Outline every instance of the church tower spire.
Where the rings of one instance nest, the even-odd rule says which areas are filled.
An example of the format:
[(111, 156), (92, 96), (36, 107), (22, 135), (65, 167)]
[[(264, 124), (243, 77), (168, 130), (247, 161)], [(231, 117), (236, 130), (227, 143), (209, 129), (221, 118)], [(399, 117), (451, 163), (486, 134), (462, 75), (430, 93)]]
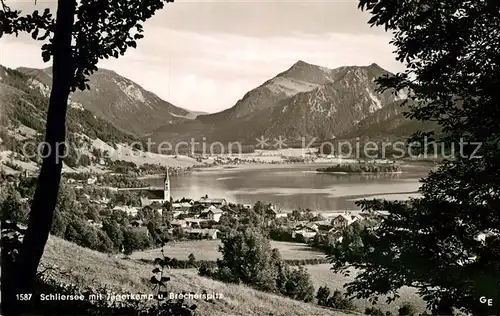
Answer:
[(164, 202), (170, 202), (171, 197), (170, 186), (169, 173), (169, 169), (167, 166), (167, 170), (164, 181)]

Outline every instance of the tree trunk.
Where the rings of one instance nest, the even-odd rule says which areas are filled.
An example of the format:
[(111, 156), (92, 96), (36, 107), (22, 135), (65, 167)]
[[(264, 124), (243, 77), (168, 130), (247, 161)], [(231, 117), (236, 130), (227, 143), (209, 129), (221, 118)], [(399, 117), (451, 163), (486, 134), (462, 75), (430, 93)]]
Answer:
[[(44, 251), (51, 227), (57, 200), (61, 177), (62, 161), (65, 149), (66, 131), (66, 114), (69, 95), (74, 73), (74, 67), (71, 50), (72, 33), (76, 8), (76, 0), (58, 0), (58, 4), (53, 42), (53, 50), (52, 87), (47, 115), (44, 156), (30, 213), (28, 227), (15, 265), (17, 269), (12, 272), (6, 285), (9, 290), (8, 294), (13, 301), (17, 301), (16, 294), (33, 293), (36, 280), (37, 269)], [(20, 307), (18, 303), (11, 306)], [(15, 308), (15, 314), (20, 310)], [(9, 301), (4, 300), (4, 304)]]

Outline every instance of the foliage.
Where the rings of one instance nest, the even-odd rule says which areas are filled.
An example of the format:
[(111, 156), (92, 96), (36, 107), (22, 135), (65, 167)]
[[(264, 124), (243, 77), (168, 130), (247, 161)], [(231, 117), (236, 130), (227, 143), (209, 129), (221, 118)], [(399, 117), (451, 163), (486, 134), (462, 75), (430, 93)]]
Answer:
[(123, 206), (124, 205), (129, 206), (133, 206), (137, 207), (140, 206), (140, 196), (130, 191), (119, 191), (115, 193), (112, 197), (110, 201), (111, 204), (116, 206), (117, 205)]
[[(210, 260), (195, 260), (193, 263), (188, 260), (181, 260), (179, 259), (170, 265), (170, 269), (188, 269), (193, 267), (198, 267), (198, 273), (203, 276), (215, 276), (215, 272), (214, 272), (217, 268), (217, 262)], [(281, 261), (281, 264), (285, 264), (290, 267), (292, 266), (296, 266), (298, 267), (308, 265), (313, 265), (326, 264), (330, 262), (326, 259), (314, 258), (315, 259), (285, 259)], [(153, 261), (148, 259), (138, 259), (145, 263), (153, 263)], [(208, 271), (207, 273), (202, 275), (201, 269), (205, 269), (205, 272)], [(214, 273), (209, 273), (211, 271)]]
[(30, 34), (33, 39), (45, 41), (50, 37), (49, 42), (42, 45), (42, 58), (46, 63), (53, 56), (51, 95), (47, 112), (44, 153), (48, 153), (43, 160), (31, 209), (28, 226), (17, 261), (19, 269), (9, 275), (6, 284), (7, 292), (10, 297), (6, 300), (8, 313), (15, 312), (19, 304), (13, 297), (18, 293), (31, 293), (36, 281), (36, 275), (51, 228), (56, 206), (60, 184), (62, 167), (59, 153), (66, 152), (66, 118), (69, 94), (77, 89), (82, 90), (89, 89), (88, 76), (97, 70), (97, 63), (101, 58), (117, 57), (124, 54), (128, 48), (137, 46), (136, 40), (142, 38), (143, 29), (141, 23), (153, 16), (156, 11), (172, 0), (143, 2), (138, 0), (132, 0), (125, 3), (121, 1), (91, 1), (59, 0), (56, 20), (52, 16), (49, 9), (45, 9), (41, 16), (37, 10), (31, 14), (22, 15), (20, 11), (12, 10), (1, 1), (0, 22), (2, 28), (0, 36), (22, 32)]
[(116, 161), (112, 161), (108, 162), (108, 167), (112, 172), (121, 174), (138, 173), (139, 173), (139, 170), (136, 164), (132, 162), (128, 162), (123, 160), (114, 160)]
[(251, 286), (263, 291), (279, 293), (292, 298), (308, 302), (314, 298), (314, 287), (307, 271), (302, 267), (295, 269), (290, 269), (287, 263), (281, 259), (278, 249), (271, 249), (269, 240), (260, 233), (255, 227), (249, 226), (242, 226), (238, 229), (229, 231), (227, 235), (222, 238), (222, 246), (218, 249), (222, 254), (222, 259), (218, 259), (215, 267), (207, 263), (201, 262), (199, 269), (199, 275), (212, 277), (227, 283), (243, 283)]
[(269, 238), (272, 240), (279, 241), (292, 242), (296, 242), (296, 241), (292, 236), (292, 231), (291, 229), (286, 227), (278, 226), (279, 227), (274, 227), (270, 229), (269, 234)]
[[(187, 305), (183, 299), (165, 299), (168, 294), (166, 286), (170, 278), (165, 275), (165, 270), (168, 259), (164, 256), (155, 260), (157, 267), (152, 271), (154, 275), (150, 281), (157, 294), (155, 298), (157, 302), (156, 306), (149, 306), (139, 301), (118, 301), (102, 299), (92, 300), (88, 298), (117, 294), (106, 288), (87, 288), (79, 287), (73, 284), (64, 284), (45, 273), (55, 268), (49, 267), (39, 273), (37, 277), (37, 283), (31, 300), (27, 301), (23, 308), (24, 314), (37, 315), (68, 315), (77, 313), (96, 316), (114, 315), (127, 316), (154, 316), (167, 315), (174, 316), (195, 315), (196, 305)], [(2, 227), (2, 273), (3, 277), (15, 268), (15, 261), (26, 229), (19, 228), (15, 222), (5, 222)], [(39, 300), (40, 293), (46, 294), (75, 295), (83, 295), (87, 300)]]
[(281, 293), (293, 299), (308, 302), (312, 301), (314, 297), (314, 286), (307, 271), (304, 267), (301, 266), (295, 269), (291, 269), (287, 276), (286, 275), (287, 280), (285, 284), (285, 291)]
[(16, 191), (9, 187), (7, 195), (5, 198), (0, 200), (0, 216), (3, 222), (8, 220), (15, 222), (26, 222), (28, 218), (29, 209), (27, 205), (21, 201), (21, 195)]
[(190, 253), (188, 257), (188, 261), (189, 263), (192, 267), (196, 267), (196, 258), (194, 254), (192, 253)]
[(132, 229), (123, 229), (123, 244), (124, 254), (129, 255), (134, 251), (144, 249), (150, 246), (150, 241), (145, 231), (139, 231)]
[(357, 173), (383, 173), (400, 172), (402, 168), (398, 165), (392, 164), (337, 164), (337, 165), (324, 168), (318, 168), (317, 171), (322, 172), (336, 172)]
[(329, 288), (326, 286), (320, 286), (318, 289), (316, 296), (317, 302), (318, 300), (318, 305), (325, 306), (326, 306), (328, 299), (331, 293)]
[(222, 259), (217, 261), (219, 269), (227, 268), (231, 271), (231, 275), (235, 280), (240, 281), (246, 284), (253, 284), (260, 290), (275, 291), (275, 285), (273, 281), (276, 277), (274, 272), (271, 267), (271, 250), (269, 242), (266, 238), (251, 228), (240, 231), (234, 232), (222, 239), (222, 246), (219, 247), (222, 254)]
[(335, 290), (332, 295), (327, 301), (327, 306), (330, 307), (343, 310), (353, 310), (355, 309), (353, 304), (351, 300), (344, 297), (343, 296), (341, 292), (337, 290)]
[(102, 222), (102, 229), (113, 243), (114, 248), (117, 250), (121, 250), (121, 246), (123, 245), (123, 239), (124, 241), (123, 233), (118, 224), (115, 220), (111, 219), (107, 219)]
[[(156, 11), (163, 8), (164, 3), (173, 2), (172, 0), (154, 1), (146, 4), (136, 0), (128, 2), (126, 6), (117, 1), (109, 1), (104, 4), (99, 2), (89, 1), (82, 2), (76, 9), (75, 14), (77, 18), (74, 24), (74, 30), (72, 36), (75, 40), (71, 48), (75, 71), (72, 87), (73, 92), (77, 89), (84, 90), (90, 88), (88, 84), (88, 76), (98, 69), (96, 65), (99, 59), (113, 57), (117, 58), (125, 53), (128, 48), (137, 46), (136, 40), (142, 38), (143, 28), (141, 23), (153, 16)], [(33, 39), (43, 41), (50, 37), (54, 31), (56, 22), (48, 8), (41, 15), (37, 9), (32, 14), (22, 15), (20, 11), (11, 9), (4, 5), (0, 19), (3, 26), (0, 38), (4, 34), (13, 34), (17, 36), (19, 32), (30, 33)], [(45, 63), (49, 61), (53, 52), (53, 43), (49, 43), (42, 46), (42, 57)]]
[[(29, 83), (32, 77), (17, 70), (4, 68), (8, 75), (2, 80), (3, 84), (13, 87), (23, 92), (20, 96), (16, 94), (14, 98), (9, 95), (5, 96), (5, 116), (13, 123), (19, 123), (33, 129), (41, 135), (44, 133), (47, 108), (49, 103), (49, 98), (43, 94), (39, 89), (33, 89)], [(77, 166), (81, 164), (85, 164), (85, 161), (78, 161), (77, 149), (82, 147), (78, 145), (76, 135), (84, 131), (87, 136), (94, 139), (98, 138), (110, 143), (129, 143), (138, 141), (136, 138), (115, 128), (114, 126), (96, 116), (91, 112), (85, 109), (81, 110), (69, 108), (67, 116), (68, 140), (69, 151), (67, 154), (66, 162), (73, 166)], [(30, 137), (23, 141), (9, 136), (3, 133), (2, 139), (7, 139), (6, 149), (22, 154), (28, 152), (29, 157), (36, 157), (35, 160), (39, 159), (36, 147), (31, 144), (23, 145), (34, 140)], [(103, 154), (98, 152), (98, 149), (94, 148), (91, 155), (100, 157)], [(34, 141), (43, 141), (39, 137), (35, 137)]]
[[(444, 133), (437, 140), (455, 145), (467, 143), (453, 160), (446, 161), (422, 180), (421, 197), (408, 202), (364, 201), (357, 204), (365, 210), (388, 211), (389, 215), (377, 227), (360, 229), (356, 232), (346, 232), (348, 238), (344, 238), (330, 254), (336, 271), (347, 271), (351, 266), (360, 270), (354, 281), (347, 284), (347, 293), (357, 297), (375, 297), (380, 294), (389, 294), (392, 299), (402, 286), (415, 286), (435, 314), (453, 314), (453, 307), (477, 315), (498, 314), (498, 309), (480, 303), (480, 296), (491, 297), (495, 302), (500, 300), (498, 289), (500, 282), (500, 218), (497, 213), (500, 208), (500, 152), (497, 144), (500, 137), (500, 92), (497, 87), (500, 82), (500, 14), (500, 4), (496, 1), (412, 1), (396, 2), (377, 0), (360, 0), (360, 8), (368, 10), (371, 14), (370, 24), (384, 27), (392, 32), (398, 60), (406, 64), (406, 70), (393, 76), (379, 79), (380, 89), (406, 90), (412, 103), (406, 116), (411, 119), (437, 122)], [(420, 140), (432, 133), (421, 132), (409, 140)]]
[(198, 270), (198, 274), (201, 276), (207, 277), (211, 277), (215, 275), (216, 273), (216, 264), (212, 264), (209, 262), (202, 262), (199, 266)]
[(15, 260), (17, 259), (25, 230), (19, 227), (15, 222), (9, 221), (2, 221), (2, 227), (1, 236), (2, 246), (1, 267), (3, 272), (2, 275), (2, 285), (5, 278), (6, 273), (13, 270), (15, 266)]
[(389, 316), (381, 310), (374, 307), (368, 307), (370, 308), (366, 308), (364, 313), (365, 315), (380, 316)]
[[(157, 294), (156, 298), (157, 300), (157, 305), (148, 311), (153, 315), (175, 315), (184, 316), (195, 315), (195, 311), (197, 307), (195, 304), (189, 305), (186, 303), (184, 298), (176, 299), (171, 299), (167, 286), (168, 282), (170, 281), (170, 277), (166, 276), (166, 271), (172, 259), (165, 256), (162, 248), (161, 255), (162, 253), (162, 258), (156, 258), (155, 263), (156, 267), (152, 270), (153, 274), (154, 274), (150, 281), (153, 286), (153, 290), (155, 290)], [(181, 294), (187, 294), (186, 292)]]
[(398, 311), (398, 315), (401, 316), (413, 316), (417, 313), (415, 308), (411, 303), (405, 302), (399, 307)]
[(293, 221), (312, 221), (314, 217), (314, 215), (312, 212), (312, 210), (308, 209), (302, 210), (304, 209), (300, 209), (296, 210), (293, 210), (291, 213), (287, 214), (287, 218)]
[(342, 293), (336, 289), (330, 297), (331, 289), (326, 286), (321, 286), (318, 290), (316, 296), (317, 302), (318, 300), (318, 305), (332, 308), (336, 309), (349, 311), (350, 310), (354, 310), (355, 308), (351, 300), (347, 298), (343, 297)]

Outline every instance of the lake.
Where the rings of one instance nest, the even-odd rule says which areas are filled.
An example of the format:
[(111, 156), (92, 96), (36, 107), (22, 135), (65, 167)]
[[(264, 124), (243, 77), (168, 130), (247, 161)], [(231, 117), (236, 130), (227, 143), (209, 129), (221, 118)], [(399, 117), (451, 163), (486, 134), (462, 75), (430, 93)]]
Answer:
[[(403, 173), (391, 174), (342, 174), (320, 173), (316, 172), (317, 168), (326, 167), (332, 164), (281, 164), (279, 165), (241, 165), (234, 167), (223, 167), (200, 169), (188, 174), (179, 175), (170, 177), (171, 193), (174, 200), (184, 197), (198, 199), (206, 194), (213, 198), (224, 198), (231, 202), (246, 204), (253, 204), (257, 201), (271, 202), (285, 211), (301, 208), (309, 208), (315, 211), (325, 211), (354, 210), (359, 209), (355, 204), (356, 200), (364, 198), (406, 199), (410, 197), (415, 197), (420, 184), (419, 179), (426, 175), (431, 167), (427, 165), (415, 164), (408, 164), (402, 165)], [(162, 179), (157, 178), (144, 180), (154, 186), (162, 186)]]

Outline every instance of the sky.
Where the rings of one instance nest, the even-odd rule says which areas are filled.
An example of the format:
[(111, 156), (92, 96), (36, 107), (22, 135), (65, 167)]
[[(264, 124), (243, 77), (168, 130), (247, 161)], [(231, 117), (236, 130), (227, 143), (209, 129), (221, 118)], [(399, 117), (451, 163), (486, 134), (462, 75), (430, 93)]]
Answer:
[[(178, 0), (168, 4), (144, 25), (144, 38), (138, 41), (137, 50), (129, 49), (124, 57), (100, 61), (98, 67), (110, 69), (134, 81), (146, 89), (177, 106), (191, 110), (213, 113), (233, 106), (245, 93), (285, 70), (299, 60), (330, 68), (348, 65), (367, 65), (375, 63), (392, 72), (403, 70), (404, 66), (395, 60), (394, 49), (389, 43), (392, 37), (381, 28), (371, 28), (367, 23), (370, 14), (357, 10), (357, 0), (305, 0), (301, 1), (285, 0), (264, 1), (220, 0)], [(40, 48), (43, 43), (34, 41), (28, 36), (4, 36), (0, 43), (0, 64), (11, 68), (24, 67), (44, 68), (52, 65), (42, 61)], [(55, 10), (56, 1), (6, 0), (7, 4), (26, 13), (48, 7)]]

